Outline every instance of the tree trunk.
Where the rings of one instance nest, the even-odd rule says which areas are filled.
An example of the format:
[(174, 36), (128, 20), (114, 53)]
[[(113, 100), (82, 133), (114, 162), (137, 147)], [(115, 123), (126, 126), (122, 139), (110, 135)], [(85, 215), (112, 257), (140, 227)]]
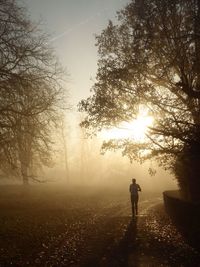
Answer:
[(197, 0), (197, 11), (195, 20), (194, 25), (195, 41), (196, 58), (195, 71), (196, 71), (197, 79), (197, 89), (199, 89), (200, 85), (200, 68), (199, 64), (200, 60), (200, 38), (199, 40), (200, 32), (200, 26), (199, 28), (200, 22), (200, 0)]
[(24, 185), (28, 185), (29, 184), (28, 173), (28, 168), (26, 163), (22, 161), (21, 164), (21, 171), (23, 182)]
[(200, 157), (192, 157), (189, 162), (189, 173), (188, 182), (189, 186), (190, 198), (191, 200), (196, 202), (200, 202)]
[(64, 152), (65, 166), (65, 173), (67, 182), (69, 182), (69, 172), (68, 159), (67, 148), (66, 141), (64, 141)]
[(61, 129), (62, 142), (63, 144), (64, 153), (65, 169), (65, 176), (66, 180), (69, 184), (70, 181), (69, 174), (68, 157), (68, 152), (66, 139), (65, 128), (64, 120), (62, 120)]

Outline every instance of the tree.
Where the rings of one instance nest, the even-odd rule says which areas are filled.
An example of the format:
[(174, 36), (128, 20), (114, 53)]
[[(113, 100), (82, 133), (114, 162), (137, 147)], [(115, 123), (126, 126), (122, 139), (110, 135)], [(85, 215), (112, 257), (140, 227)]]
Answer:
[(64, 157), (65, 174), (65, 178), (68, 183), (70, 182), (69, 168), (68, 157), (68, 145), (67, 140), (68, 142), (67, 138), (69, 135), (67, 131), (66, 132), (67, 126), (64, 115), (63, 114), (61, 121), (61, 126), (60, 124), (61, 132), (61, 141), (63, 149)]
[(143, 160), (153, 158), (160, 162), (163, 167), (172, 170), (175, 174), (183, 194), (187, 197), (195, 200), (200, 198), (200, 90), (200, 0), (166, 0), (132, 1), (118, 13), (118, 24), (114, 25), (110, 20), (108, 25), (97, 38), (97, 43), (99, 56), (96, 82), (93, 87), (93, 95), (86, 100), (81, 101), (80, 106), (81, 111), (87, 112), (87, 116), (81, 125), (87, 128), (99, 130), (103, 128), (116, 126), (123, 121), (132, 121), (137, 115), (139, 106), (144, 104), (154, 118), (154, 122), (147, 135), (148, 141), (139, 144), (130, 139), (108, 142), (103, 148), (121, 148), (124, 155), (128, 155), (132, 160), (139, 158)]
[(53, 51), (48, 45), (48, 36), (39, 29), (39, 25), (35, 25), (30, 21), (26, 15), (26, 9), (18, 5), (15, 0), (0, 0), (0, 142), (1, 146), (0, 153), (0, 168), (5, 171), (9, 170), (14, 174), (23, 178), (23, 182), (27, 183), (30, 178), (37, 180), (31, 169), (36, 169), (36, 165), (49, 165), (51, 157), (50, 155), (52, 144), (52, 138), (51, 134), (56, 127), (58, 122), (60, 110), (66, 106), (64, 98), (65, 91), (62, 82), (63, 70), (59, 65)]

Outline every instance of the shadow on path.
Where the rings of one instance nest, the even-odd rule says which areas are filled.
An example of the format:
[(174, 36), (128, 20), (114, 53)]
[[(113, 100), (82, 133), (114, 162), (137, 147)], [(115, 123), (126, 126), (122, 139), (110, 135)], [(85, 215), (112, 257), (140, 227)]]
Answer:
[[(123, 213), (122, 216), (112, 217), (112, 220), (109, 220), (109, 224), (101, 225), (102, 233), (98, 237), (93, 247), (95, 250), (95, 247), (99, 246), (100, 250), (93, 253), (91, 258), (80, 267), (151, 267), (167, 267), (171, 266), (176, 267), (200, 267), (200, 255), (191, 247), (186, 244), (171, 222), (165, 211), (162, 203), (155, 204), (152, 200), (152, 202), (143, 202), (142, 212), (140, 215), (132, 219)], [(106, 238), (107, 233), (110, 233), (109, 238)]]
[[(119, 245), (119, 249), (120, 251), (119, 256), (121, 253), (121, 262), (124, 264), (118, 266), (128, 266), (137, 267), (138, 265), (138, 261), (137, 248), (138, 244), (137, 239), (138, 241), (137, 234), (137, 228), (138, 218), (136, 217), (134, 218), (132, 218), (125, 233), (124, 237), (121, 241)], [(131, 254), (131, 258), (130, 256)]]
[(138, 265), (137, 244), (137, 228), (138, 218), (136, 217), (131, 219), (124, 236), (118, 244), (114, 247), (113, 247), (112, 251), (103, 257), (99, 265), (101, 267), (127, 267), (125, 266), (137, 267)]

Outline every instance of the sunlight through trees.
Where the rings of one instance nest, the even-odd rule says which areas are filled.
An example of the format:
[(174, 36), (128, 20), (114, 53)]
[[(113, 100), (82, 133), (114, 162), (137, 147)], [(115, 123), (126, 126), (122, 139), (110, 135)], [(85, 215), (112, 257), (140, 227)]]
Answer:
[[(130, 138), (110, 141), (104, 144), (104, 148), (111, 149), (121, 148), (123, 154), (128, 156), (132, 160), (153, 158), (165, 168), (174, 171), (182, 191), (187, 198), (198, 199), (200, 195), (200, 181), (199, 177), (200, 169), (200, 75), (200, 1), (194, 0), (176, 0), (170, 1), (166, 0), (152, 1), (132, 1), (118, 13), (118, 24), (113, 24), (112, 20), (97, 38), (97, 44), (99, 56), (96, 82), (92, 89), (93, 94), (86, 100), (81, 101), (80, 110), (87, 112), (87, 117), (82, 121), (82, 126), (94, 131), (116, 127), (125, 122), (132, 122), (137, 118), (139, 106), (144, 105), (150, 110), (150, 114), (153, 118), (153, 124), (146, 135), (149, 139), (142, 143), (139, 143)], [(145, 149), (149, 153), (142, 153)], [(134, 127), (137, 132), (138, 125)]]

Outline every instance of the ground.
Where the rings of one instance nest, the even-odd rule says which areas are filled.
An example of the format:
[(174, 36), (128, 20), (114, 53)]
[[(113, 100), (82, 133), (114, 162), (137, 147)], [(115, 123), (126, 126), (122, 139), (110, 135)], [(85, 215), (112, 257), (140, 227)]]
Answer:
[(183, 239), (171, 222), (164, 209), (161, 192), (156, 194), (143, 192), (140, 197), (140, 209), (139, 216), (132, 218), (128, 192), (116, 190), (79, 187), (67, 188), (67, 185), (58, 186), (50, 185), (25, 187), (21, 186), (0, 186), (0, 203), (0, 249), (1, 253), (0, 262), (0, 267), (14, 266), (19, 267), (28, 266), (35, 267), (39, 266), (44, 267), (94, 267), (98, 266), (112, 267), (127, 266), (131, 267), (160, 266), (189, 266), (194, 267), (200, 266), (200, 256), (198, 251), (188, 245)]

